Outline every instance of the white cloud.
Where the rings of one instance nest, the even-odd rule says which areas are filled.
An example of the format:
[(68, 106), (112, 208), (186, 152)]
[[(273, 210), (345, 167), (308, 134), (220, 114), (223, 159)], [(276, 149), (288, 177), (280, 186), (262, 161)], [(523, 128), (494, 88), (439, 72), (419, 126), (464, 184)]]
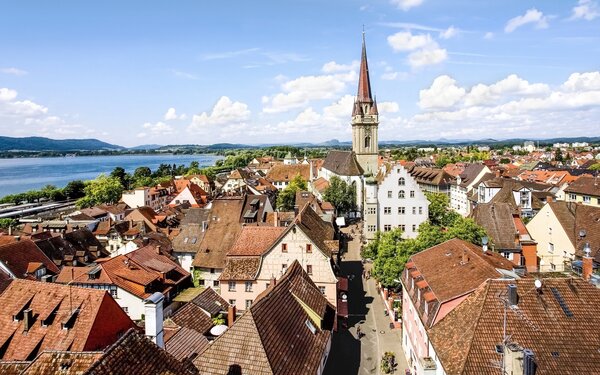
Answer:
[(151, 123), (149, 122), (145, 123), (142, 127), (145, 129), (144, 132), (148, 132), (151, 134), (149, 135), (157, 136), (161, 136), (174, 134), (174, 132), (175, 132), (173, 127), (163, 122), (158, 121), (160, 122), (155, 123)]
[(324, 116), (328, 118), (336, 118), (341, 119), (345, 118), (349, 119), (352, 112), (353, 104), (354, 106), (355, 97), (351, 95), (345, 95), (339, 99), (339, 100), (324, 108), (323, 111)]
[(399, 22), (382, 22), (384, 23), (380, 23), (380, 25), (388, 27), (404, 29), (411, 30), (432, 31), (436, 32), (440, 32), (444, 31), (443, 29), (436, 27), (413, 23)]
[(489, 40), (494, 38), (494, 33), (492, 32), (486, 32), (484, 35), (484, 39), (485, 39)]
[(519, 77), (515, 74), (511, 74), (506, 78), (491, 85), (478, 84), (472, 87), (465, 99), (465, 106), (487, 105), (491, 104), (506, 96), (536, 96), (545, 95), (551, 91), (548, 85), (540, 83), (531, 84), (527, 81)]
[(17, 92), (14, 90), (13, 90), (6, 88), (0, 88), (0, 101), (8, 101), (12, 100), (17, 97)]
[(439, 36), (443, 39), (450, 39), (458, 35), (460, 31), (459, 29), (454, 27), (455, 26), (450, 26), (449, 28), (445, 30), (440, 32)]
[(544, 16), (542, 12), (534, 8), (528, 10), (524, 15), (514, 17), (508, 21), (504, 29), (506, 33), (510, 33), (514, 31), (518, 28), (524, 25), (531, 23), (535, 24), (536, 28), (548, 28), (548, 17)]
[(489, 136), (507, 138), (517, 135), (521, 137), (549, 137), (583, 135), (593, 133), (597, 129), (600, 116), (600, 71), (583, 73), (574, 73), (560, 86), (553, 88), (543, 83), (531, 83), (513, 74), (493, 84), (478, 84), (469, 89), (457, 85), (455, 80), (447, 76), (439, 76), (429, 89), (422, 90), (419, 105), (428, 111), (416, 115), (399, 125), (405, 129), (418, 129), (420, 133), (410, 133), (417, 137), (425, 137), (435, 134), (432, 138), (447, 137), (458, 137), (480, 138)]
[(433, 48), (431, 49), (424, 49), (413, 52), (408, 56), (409, 65), (414, 68), (416, 68), (428, 65), (434, 65), (442, 62), (447, 59), (447, 50), (440, 48)]
[(407, 78), (409, 73), (403, 72), (389, 71), (382, 74), (381, 79), (390, 81), (395, 80), (402, 80)]
[[(306, 106), (310, 101), (328, 99), (333, 99), (346, 89), (347, 83), (356, 81), (359, 77), (354, 69), (343, 73), (319, 75), (315, 76), (304, 76), (283, 82), (281, 86), (282, 92), (276, 94), (270, 97), (262, 97), (263, 108), (263, 112), (268, 113), (279, 113)], [(326, 64), (329, 69), (339, 69), (340, 65), (334, 62)]]
[(210, 113), (204, 112), (198, 115), (194, 115), (191, 124), (188, 128), (189, 131), (197, 131), (202, 130), (206, 131), (207, 127), (216, 126), (230, 126), (242, 123), (246, 121), (250, 117), (251, 113), (246, 104), (241, 102), (233, 102), (228, 96), (222, 96), (217, 102)]
[(568, 91), (587, 91), (600, 90), (600, 72), (596, 71), (597, 72), (575, 73), (571, 74), (567, 81), (563, 84), (563, 88)]
[(590, 21), (600, 16), (600, 11), (598, 5), (595, 1), (589, 0), (579, 0), (578, 5), (573, 8), (571, 17), (568, 19), (572, 20), (579, 19), (584, 19)]
[(377, 105), (379, 113), (395, 113), (399, 111), (399, 107), (398, 103), (394, 102), (388, 102), (390, 101), (386, 102), (377, 103)]
[[(408, 31), (402, 31), (395, 34), (388, 36), (387, 40), (392, 49), (397, 52), (406, 51), (412, 51), (408, 56), (408, 64), (413, 68), (417, 68), (428, 65), (432, 65), (440, 63), (447, 59), (447, 51), (439, 46), (437, 42), (428, 34), (423, 34), (415, 35)], [(384, 79), (392, 80), (399, 77), (393, 74), (387, 74)]]
[(435, 42), (429, 34), (425, 34), (415, 35), (408, 31), (402, 31), (395, 34), (388, 36), (387, 39), (388, 43), (392, 48), (395, 52), (402, 51), (412, 51), (416, 49), (426, 47), (435, 44)]
[(175, 108), (171, 107), (167, 110), (167, 111), (164, 116), (164, 120), (168, 121), (171, 120), (184, 120), (188, 117), (185, 114), (177, 115)]
[(409, 10), (411, 8), (416, 7), (422, 4), (424, 0), (391, 0), (390, 2), (397, 7), (402, 10), (405, 11)]
[(10, 68), (0, 68), (0, 72), (6, 74), (12, 75), (19, 76), (27, 75), (28, 73), (27, 71), (13, 67), (8, 67)]
[(443, 108), (448, 108), (453, 106), (457, 103), (464, 97), (466, 90), (456, 86), (456, 81), (452, 78), (446, 75), (443, 75), (436, 78), (433, 82), (430, 88), (426, 89), (420, 91), (419, 96), (420, 98), (419, 105), (422, 109)]
[(239, 56), (248, 54), (259, 51), (259, 48), (250, 48), (246, 49), (230, 51), (227, 51), (215, 53), (209, 53), (201, 55), (201, 59), (205, 61), (212, 60), (225, 59), (234, 58)]
[(349, 71), (356, 70), (358, 69), (360, 65), (359, 61), (355, 60), (350, 64), (339, 64), (334, 61), (331, 61), (323, 65), (322, 69), (323, 73), (332, 73), (345, 72)]

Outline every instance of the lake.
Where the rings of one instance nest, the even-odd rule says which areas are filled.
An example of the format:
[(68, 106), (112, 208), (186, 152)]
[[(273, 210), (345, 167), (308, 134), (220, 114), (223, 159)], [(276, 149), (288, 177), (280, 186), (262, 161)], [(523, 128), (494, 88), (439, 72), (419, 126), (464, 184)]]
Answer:
[(87, 180), (96, 178), (101, 173), (110, 174), (115, 167), (121, 167), (131, 174), (137, 167), (146, 166), (155, 171), (161, 163), (183, 165), (187, 166), (193, 161), (197, 161), (201, 167), (210, 166), (223, 157), (209, 154), (188, 155), (158, 154), (156, 155), (129, 155), (58, 157), (46, 158), (24, 158), (0, 159), (0, 197), (5, 195), (23, 192), (34, 189), (39, 189), (49, 184), (59, 187), (63, 187), (71, 180)]

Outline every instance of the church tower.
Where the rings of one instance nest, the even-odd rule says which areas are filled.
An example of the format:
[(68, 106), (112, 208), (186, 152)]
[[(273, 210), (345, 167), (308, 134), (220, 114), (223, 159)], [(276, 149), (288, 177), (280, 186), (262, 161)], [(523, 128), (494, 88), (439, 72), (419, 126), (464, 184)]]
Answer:
[(366, 174), (376, 175), (378, 167), (378, 113), (376, 100), (373, 99), (371, 89), (366, 50), (365, 35), (363, 30), (362, 51), (359, 79), (358, 90), (353, 109), (351, 125), (352, 127), (352, 149), (356, 156), (358, 162)]

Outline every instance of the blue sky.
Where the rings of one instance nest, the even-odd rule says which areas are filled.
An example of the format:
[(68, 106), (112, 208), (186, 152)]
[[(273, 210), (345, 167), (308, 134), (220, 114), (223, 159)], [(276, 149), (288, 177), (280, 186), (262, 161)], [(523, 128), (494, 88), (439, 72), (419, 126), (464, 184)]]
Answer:
[(331, 139), (350, 140), (350, 109), (356, 89), (363, 23), (365, 28), (372, 86), (380, 105), (380, 140), (459, 138), (463, 139), (600, 135), (600, 6), (597, 0), (542, 1), (392, 0), (360, 1), (351, 0), (249, 1), (208, 2), (200, 1), (19, 1), (2, 3), (0, 14), (0, 135), (15, 136), (39, 135), (54, 138), (95, 138), (126, 146), (151, 143), (168, 144), (206, 144), (222, 142), (263, 143), (319, 142)]

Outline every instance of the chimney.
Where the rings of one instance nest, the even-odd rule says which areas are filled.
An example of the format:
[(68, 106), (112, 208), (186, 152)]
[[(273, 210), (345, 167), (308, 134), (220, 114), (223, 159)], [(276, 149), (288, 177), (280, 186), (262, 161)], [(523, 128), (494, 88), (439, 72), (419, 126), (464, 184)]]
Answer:
[(553, 197), (551, 196), (547, 196), (546, 198), (546, 202), (548, 203), (553, 202)]
[(518, 303), (518, 299), (517, 286), (514, 284), (509, 284), (507, 287), (508, 297), (507, 295), (509, 305), (512, 306), (516, 306)]
[(517, 230), (515, 233), (514, 243), (515, 247), (515, 248), (519, 248), (520, 242), (520, 234)]
[(161, 245), (156, 245), (156, 253), (160, 255), (161, 253)]
[(227, 318), (228, 326), (231, 327), (236, 319), (236, 306), (234, 305), (229, 305), (228, 309)]
[(143, 242), (143, 246), (144, 246), (148, 245), (149, 241), (149, 238), (145, 236), (144, 235), (142, 242)]
[(145, 323), (145, 333), (155, 344), (164, 349), (163, 322), (163, 304), (164, 296), (161, 292), (156, 292), (144, 301)]
[(8, 235), (11, 236), (12, 234), (12, 225), (9, 225), (8, 231)]
[(23, 326), (24, 324), (23, 330), (27, 332), (32, 327), (33, 323), (33, 313), (31, 308), (29, 308), (23, 311)]
[(273, 275), (270, 280), (270, 287), (274, 287), (275, 286), (277, 282), (275, 276)]
[(274, 211), (274, 216), (273, 214), (274, 220), (274, 225), (275, 227), (279, 226), (278, 219), (278, 212), (276, 211)]
[(590, 256), (591, 250), (589, 243), (584, 244), (584, 254), (585, 254), (582, 259), (582, 278), (587, 281), (590, 280), (591, 276), (593, 272), (593, 258)]

